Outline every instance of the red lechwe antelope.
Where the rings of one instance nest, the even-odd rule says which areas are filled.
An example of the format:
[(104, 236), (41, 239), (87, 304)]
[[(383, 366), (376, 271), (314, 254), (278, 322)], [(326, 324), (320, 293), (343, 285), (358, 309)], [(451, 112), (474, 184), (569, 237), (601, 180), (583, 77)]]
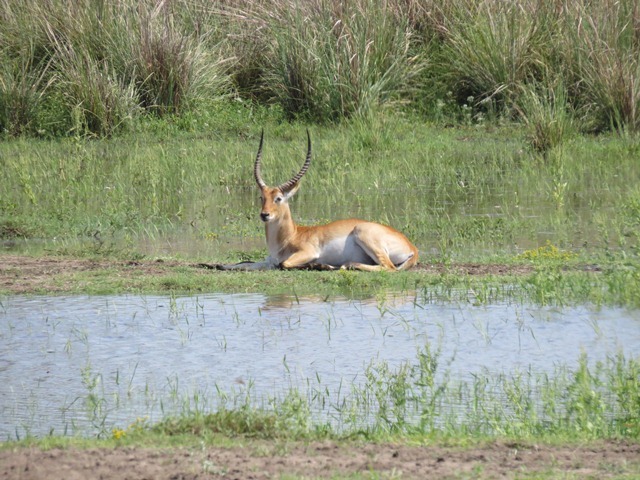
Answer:
[(405, 270), (415, 265), (418, 260), (418, 250), (402, 233), (390, 227), (375, 223), (357, 219), (338, 220), (325, 225), (313, 226), (305, 226), (297, 225), (292, 218), (288, 201), (297, 191), (300, 185), (300, 181), (309, 168), (311, 160), (311, 139), (307, 130), (308, 146), (306, 160), (300, 171), (288, 181), (276, 187), (268, 187), (263, 180), (260, 172), (264, 130), (261, 137), (258, 151), (254, 166), (254, 176), (261, 193), (262, 206), (259, 218), (265, 223), (266, 238), (270, 256), (263, 262), (229, 265), (222, 267), (226, 269), (310, 268), (331, 269), (341, 268), (371, 271), (382, 270)]

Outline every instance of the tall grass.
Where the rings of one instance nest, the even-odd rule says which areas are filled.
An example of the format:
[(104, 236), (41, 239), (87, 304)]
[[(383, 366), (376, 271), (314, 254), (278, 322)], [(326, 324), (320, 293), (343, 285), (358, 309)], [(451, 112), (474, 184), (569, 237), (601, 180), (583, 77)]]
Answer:
[(58, 98), (70, 116), (69, 133), (80, 134), (94, 134), (100, 136), (108, 136), (129, 126), (139, 111), (139, 102), (134, 83), (124, 84), (111, 65), (107, 62), (95, 62), (88, 53), (54, 37), (53, 41), (56, 52), (56, 88), (59, 93)]
[(640, 127), (638, 102), (640, 94), (640, 8), (636, 0), (594, 2), (519, 0), (515, 2), (455, 0), (432, 2), (401, 0), (343, 2), (336, 0), (262, 0), (258, 2), (131, 0), (27, 2), (23, 0), (0, 0), (0, 127), (7, 134), (62, 135), (85, 130), (88, 134), (109, 135), (145, 113), (182, 115), (208, 106), (209, 100), (233, 92), (238, 96), (280, 106), (285, 119), (304, 117), (318, 122), (335, 121), (365, 114), (381, 105), (414, 106), (432, 120), (443, 113), (438, 104), (451, 101), (499, 119), (517, 120), (531, 89), (553, 90), (561, 71), (569, 110), (580, 111), (585, 121), (578, 126), (586, 131), (612, 130), (634, 132)]
[[(0, 128), (11, 134), (21, 133), (110, 135), (128, 125), (144, 111), (161, 114), (182, 112), (191, 108), (197, 103), (226, 94), (228, 89), (225, 60), (211, 39), (213, 28), (203, 32), (197, 29), (190, 20), (198, 14), (190, 2), (143, 1), (117, 0), (103, 2), (52, 0), (45, 2), (25, 2), (18, 0), (3, 0), (0, 27), (0, 38), (4, 47), (0, 51), (0, 65), (15, 72), (0, 84), (0, 115)], [(17, 90), (35, 107), (18, 117), (9, 102)], [(16, 58), (22, 58), (22, 68), (15, 68)]]
[(536, 85), (532, 82), (519, 94), (518, 105), (515, 107), (518, 111), (529, 132), (528, 139), (530, 146), (536, 151), (545, 154), (562, 144), (566, 139), (578, 131), (578, 120), (568, 100), (568, 93), (563, 81), (559, 79), (554, 85)]
[[(320, 121), (338, 119), (364, 113), (382, 103), (395, 99), (411, 85), (411, 81), (420, 68), (418, 60), (409, 54), (412, 39), (407, 20), (396, 17), (388, 2), (358, 0), (354, 2), (338, 2), (330, 0), (315, 0), (310, 2), (261, 2), (259, 7), (249, 6), (242, 16), (258, 25), (258, 41), (267, 48), (262, 55), (262, 74), (259, 80), (265, 82), (265, 91), (281, 105), (286, 116), (290, 118), (305, 116)], [(255, 41), (255, 31), (244, 37), (244, 43)]]
[[(161, 113), (178, 113), (194, 107), (194, 103), (210, 96), (222, 95), (228, 90), (228, 80), (225, 63), (229, 60), (223, 57), (215, 41), (215, 25), (208, 25), (204, 30), (198, 25), (184, 25), (176, 18), (180, 7), (168, 2), (160, 2), (153, 8), (138, 12), (140, 20), (135, 26), (140, 41), (133, 46), (133, 65), (131, 73), (139, 89), (143, 107)], [(199, 15), (196, 10), (192, 15)]]
[(612, 129), (636, 131), (640, 128), (640, 5), (637, 1), (619, 1), (606, 0), (595, 5), (588, 1), (568, 2), (563, 10), (561, 30), (565, 40), (561, 47), (568, 71), (573, 76), (574, 102), (591, 109), (592, 113), (590, 117), (594, 129)]
[(502, 2), (498, 1), (476, 2), (453, 0), (447, 5), (448, 9), (443, 15), (444, 20), (441, 29), (445, 36), (441, 60), (438, 64), (439, 73), (454, 89), (461, 100), (473, 97), (482, 102), (493, 102), (498, 109), (510, 109), (517, 95), (517, 89), (530, 80), (542, 66), (546, 40), (549, 30), (545, 23), (547, 14), (538, 2)]

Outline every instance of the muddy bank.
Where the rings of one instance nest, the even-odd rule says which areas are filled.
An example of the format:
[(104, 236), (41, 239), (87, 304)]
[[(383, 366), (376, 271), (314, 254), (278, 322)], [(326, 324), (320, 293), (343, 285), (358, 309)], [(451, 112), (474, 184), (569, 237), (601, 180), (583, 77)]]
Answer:
[[(92, 259), (57, 257), (33, 257), (17, 255), (0, 255), (0, 291), (16, 294), (25, 294), (45, 291), (49, 293), (62, 293), (77, 290), (75, 275), (80, 274), (89, 275), (106, 271), (124, 282), (145, 276), (167, 276), (179, 270), (192, 269), (195, 275), (215, 275), (220, 273), (213, 269), (203, 268), (202, 264), (177, 261), (144, 260), (140, 261), (125, 261), (101, 259), (97, 260)], [(457, 264), (449, 265), (422, 263), (415, 267), (412, 271), (430, 274), (450, 273), (473, 276), (490, 275), (524, 275), (532, 272), (534, 267), (527, 265), (474, 264)]]
[(304, 444), (250, 442), (244, 447), (225, 448), (169, 449), (133, 448), (129, 447), (109, 449), (55, 449), (46, 451), (30, 448), (0, 451), (0, 479), (85, 479), (89, 478), (112, 479), (195, 479), (210, 478), (233, 479), (263, 479), (278, 478), (282, 475), (298, 475), (307, 478), (332, 478), (357, 474), (377, 474), (383, 478), (436, 479), (468, 477), (479, 478), (515, 478), (540, 473), (544, 477), (609, 478), (615, 476), (640, 473), (640, 445), (623, 442), (610, 441), (584, 445), (549, 446), (541, 445), (526, 445), (499, 442), (471, 448), (382, 444), (347, 445), (330, 442)]

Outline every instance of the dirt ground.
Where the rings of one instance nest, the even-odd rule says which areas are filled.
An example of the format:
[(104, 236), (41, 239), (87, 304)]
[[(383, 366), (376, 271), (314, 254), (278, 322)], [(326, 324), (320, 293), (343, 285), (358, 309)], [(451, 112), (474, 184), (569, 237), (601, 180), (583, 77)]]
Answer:
[[(364, 478), (425, 478), (434, 479), (457, 478), (527, 478), (540, 474), (545, 478), (640, 478), (640, 443), (610, 441), (578, 446), (519, 445), (500, 442), (464, 448), (457, 447), (363, 444), (326, 442), (306, 444), (300, 442), (289, 444), (248, 441), (246, 446), (229, 448), (205, 447), (192, 450), (186, 449), (128, 447), (109, 449), (62, 449), (42, 450), (34, 448), (0, 449), (0, 479), (218, 479), (271, 479), (289, 475), (306, 478), (336, 478), (360, 475)], [(44, 288), (53, 291), (65, 291), (65, 285), (51, 284), (51, 276), (109, 268), (121, 275), (162, 274), (187, 263), (146, 261), (133, 263), (52, 257), (38, 258), (2, 255), (0, 259), (0, 289), (15, 293), (27, 293)], [(498, 265), (456, 265), (453, 270), (471, 275), (527, 274), (527, 268)], [(417, 268), (426, 272), (436, 273), (442, 271), (442, 266), (421, 264)]]
[[(22, 294), (45, 290), (51, 293), (61, 293), (70, 290), (72, 286), (57, 281), (59, 278), (79, 272), (88, 272), (108, 269), (121, 278), (132, 277), (142, 275), (165, 275), (178, 267), (191, 266), (195, 269), (211, 271), (213, 265), (193, 264), (187, 262), (146, 260), (142, 261), (130, 262), (111, 260), (97, 260), (77, 258), (55, 257), (32, 257), (17, 255), (0, 255), (0, 290), (16, 294)], [(462, 274), (475, 275), (506, 275), (524, 274), (532, 272), (532, 267), (525, 265), (473, 264), (442, 265), (422, 263), (413, 268), (426, 273), (441, 273), (445, 271)]]
[(289, 445), (249, 444), (245, 447), (182, 449), (118, 448), (112, 449), (56, 449), (44, 451), (24, 448), (11, 451), (0, 451), (0, 479), (210, 479), (273, 479), (286, 475), (307, 478), (339, 478), (358, 474), (365, 478), (437, 479), (470, 478), (500, 479), (523, 478), (636, 478), (640, 473), (640, 445), (621, 442), (601, 442), (584, 446), (543, 446), (494, 443), (472, 448), (367, 444), (351, 445), (323, 442), (319, 443)]

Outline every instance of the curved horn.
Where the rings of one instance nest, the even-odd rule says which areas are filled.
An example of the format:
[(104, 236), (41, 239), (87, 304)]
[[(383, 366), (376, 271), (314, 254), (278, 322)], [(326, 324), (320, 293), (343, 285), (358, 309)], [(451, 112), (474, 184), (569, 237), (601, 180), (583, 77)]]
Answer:
[(264, 133), (264, 129), (262, 129), (259, 147), (256, 158), (254, 166), (254, 174), (256, 181), (258, 185), (261, 189), (266, 187), (265, 183), (262, 179), (260, 171), (260, 167), (262, 151)]
[(300, 171), (292, 178), (278, 187), (283, 193), (287, 193), (304, 175), (307, 171), (310, 165), (312, 152), (311, 145), (310, 134), (307, 128), (308, 146), (308, 150), (305, 162), (302, 167)]

